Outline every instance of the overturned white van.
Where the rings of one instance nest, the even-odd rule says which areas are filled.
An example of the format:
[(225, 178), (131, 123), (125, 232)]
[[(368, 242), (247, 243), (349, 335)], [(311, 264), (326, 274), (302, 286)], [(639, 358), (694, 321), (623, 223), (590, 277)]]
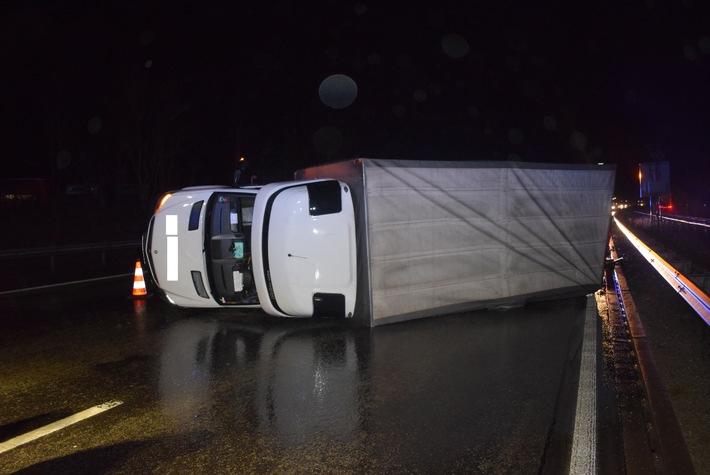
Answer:
[(196, 187), (169, 193), (152, 218), (144, 240), (144, 256), (153, 279), (165, 298), (176, 305), (198, 307), (261, 307), (269, 314), (287, 317), (352, 317), (369, 326), (496, 305), (519, 305), (529, 300), (585, 294), (600, 287), (607, 242), (615, 171), (614, 165), (569, 165), (514, 162), (397, 161), (370, 159), (358, 159), (303, 169), (296, 173), (297, 181), (272, 184), (259, 188)]

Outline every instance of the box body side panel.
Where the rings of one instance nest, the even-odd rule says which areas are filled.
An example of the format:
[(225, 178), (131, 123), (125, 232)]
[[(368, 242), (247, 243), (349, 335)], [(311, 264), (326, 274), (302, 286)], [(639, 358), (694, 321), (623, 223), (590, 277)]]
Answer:
[(332, 177), (350, 184), (356, 197), (358, 241), (359, 267), (367, 274), (360, 289), (369, 289), (360, 301), (369, 310), (365, 322), (372, 326), (415, 318), (498, 305), (520, 304), (531, 298), (547, 298), (587, 293), (600, 285), (607, 242), (615, 170), (613, 166), (564, 165), (506, 162), (430, 162), (361, 159), (318, 167), (319, 177), (307, 174), (298, 178)]

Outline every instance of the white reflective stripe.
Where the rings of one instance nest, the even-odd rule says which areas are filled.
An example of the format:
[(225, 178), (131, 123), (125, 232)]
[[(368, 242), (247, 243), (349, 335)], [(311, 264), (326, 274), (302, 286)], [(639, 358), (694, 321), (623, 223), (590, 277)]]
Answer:
[(178, 215), (166, 215), (166, 221), (167, 251), (167, 281), (178, 281)]
[(166, 215), (166, 236), (177, 236), (178, 232), (178, 215)]
[(167, 281), (178, 281), (178, 236), (167, 236)]

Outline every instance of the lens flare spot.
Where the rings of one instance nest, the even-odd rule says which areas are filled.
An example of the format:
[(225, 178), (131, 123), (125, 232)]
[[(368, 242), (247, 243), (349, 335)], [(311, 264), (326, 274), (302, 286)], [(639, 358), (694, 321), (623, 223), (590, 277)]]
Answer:
[(102, 127), (102, 121), (100, 117), (93, 117), (88, 121), (87, 125), (87, 129), (90, 135), (91, 134), (95, 134), (99, 133)]
[(518, 128), (512, 128), (509, 130), (508, 137), (509, 141), (514, 144), (519, 144), (523, 143), (524, 139), (524, 135), (522, 131)]
[(355, 101), (358, 92), (357, 85), (353, 79), (348, 76), (341, 74), (336, 74), (328, 77), (320, 83), (319, 92), (319, 96), (321, 100), (325, 105), (334, 109), (343, 109), (349, 106)]
[(448, 56), (455, 59), (461, 58), (467, 55), (469, 51), (469, 45), (467, 40), (460, 34), (450, 34), (443, 37), (441, 44), (444, 53)]
[(428, 96), (426, 92), (420, 89), (418, 89), (414, 91), (413, 95), (413, 99), (417, 102), (425, 102)]
[(555, 118), (551, 116), (545, 116), (543, 120), (543, 125), (546, 130), (551, 131), (552, 131), (556, 130), (557, 126), (557, 122)]
[(584, 151), (587, 145), (587, 139), (586, 135), (578, 131), (574, 131), (571, 135), (570, 139), (570, 143), (573, 148), (579, 151)]

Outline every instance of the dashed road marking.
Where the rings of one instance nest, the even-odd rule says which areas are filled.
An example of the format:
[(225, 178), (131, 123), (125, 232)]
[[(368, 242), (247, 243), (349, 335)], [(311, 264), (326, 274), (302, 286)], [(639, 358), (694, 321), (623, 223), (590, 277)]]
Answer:
[(47, 425), (11, 439), (0, 444), (0, 453), (3, 453), (19, 446), (35, 440), (42, 437), (99, 414), (105, 411), (121, 405), (123, 401), (111, 401), (95, 406)]

